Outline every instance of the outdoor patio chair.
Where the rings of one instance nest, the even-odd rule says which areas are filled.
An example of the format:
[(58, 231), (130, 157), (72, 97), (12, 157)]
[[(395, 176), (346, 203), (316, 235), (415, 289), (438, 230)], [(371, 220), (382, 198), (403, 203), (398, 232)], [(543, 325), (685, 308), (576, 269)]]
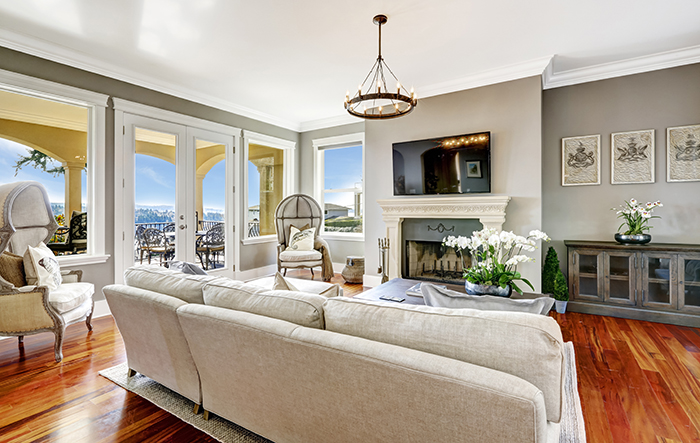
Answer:
[(141, 263), (143, 263), (143, 258), (144, 252), (148, 257), (148, 263), (151, 264), (151, 256), (155, 254), (160, 256), (160, 264), (162, 265), (164, 260), (167, 260), (169, 254), (174, 251), (174, 247), (171, 246), (164, 232), (155, 228), (146, 228), (141, 236), (142, 240), (141, 244), (140, 259)]
[(68, 231), (63, 226), (57, 230), (57, 235), (65, 235), (65, 242), (57, 242), (46, 244), (53, 252), (69, 252), (73, 254), (86, 251), (87, 249), (87, 213), (74, 211), (70, 219)]
[(211, 261), (210, 256), (214, 256), (214, 268), (218, 262), (218, 255), (224, 252), (225, 248), (225, 223), (217, 223), (202, 236), (197, 239), (196, 248), (196, 252), (204, 269), (208, 271)]

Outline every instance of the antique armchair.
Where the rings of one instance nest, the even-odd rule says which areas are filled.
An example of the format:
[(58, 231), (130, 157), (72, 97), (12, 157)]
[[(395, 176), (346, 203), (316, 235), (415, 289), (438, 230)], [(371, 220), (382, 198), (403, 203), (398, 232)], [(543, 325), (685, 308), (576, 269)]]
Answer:
[(68, 325), (85, 320), (88, 330), (92, 330), (91, 321), (94, 305), (93, 296), (95, 287), (90, 283), (80, 282), (83, 272), (79, 270), (61, 271), (62, 283), (55, 290), (50, 290), (48, 286), (28, 285), (25, 280), (24, 256), (28, 246), (37, 247), (40, 243), (49, 241), (58, 226), (54, 218), (46, 190), (39, 182), (25, 181), (0, 185), (0, 270), (0, 336), (17, 336), (21, 344), (24, 336), (45, 332), (53, 332), (55, 336), (54, 355), (57, 362), (62, 360), (62, 346), (65, 329)]
[[(328, 245), (318, 234), (323, 220), (323, 212), (317, 201), (306, 194), (294, 194), (283, 199), (276, 208), (275, 215), (275, 224), (278, 241), (278, 271), (284, 270), (285, 276), (287, 268), (309, 268), (314, 278), (313, 267), (322, 267), (322, 277), (324, 281), (329, 281), (333, 276), (332, 262)], [(315, 228), (313, 251), (298, 251), (288, 250), (290, 238), (290, 232), (292, 225), (300, 230)]]

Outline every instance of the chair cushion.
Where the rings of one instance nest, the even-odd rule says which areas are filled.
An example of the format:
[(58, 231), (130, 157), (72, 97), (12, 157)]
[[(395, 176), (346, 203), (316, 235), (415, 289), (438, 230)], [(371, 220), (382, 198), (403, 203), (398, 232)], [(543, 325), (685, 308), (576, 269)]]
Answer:
[(326, 300), (323, 306), (326, 330), (410, 348), (459, 360), (514, 375), (532, 383), (544, 393), (548, 421), (560, 422), (563, 398), (564, 350), (561, 329), (553, 317), (514, 312), (484, 311), (469, 309), (454, 309), (369, 302), (342, 297), (335, 297)]
[(54, 309), (59, 313), (63, 314), (76, 308), (92, 297), (94, 293), (94, 286), (92, 283), (82, 282), (77, 283), (67, 283), (60, 285), (57, 289), (49, 291), (49, 302)]
[[(278, 271), (274, 278), (274, 282), (272, 288), (274, 290), (283, 290), (300, 292), (304, 292), (293, 285), (290, 281), (286, 279)], [(331, 285), (324, 289), (320, 292), (318, 294), (328, 298), (333, 297), (339, 296), (339, 286), (335, 284), (331, 284)]]
[(551, 309), (554, 303), (554, 299), (550, 297), (541, 297), (533, 299), (513, 299), (504, 297), (485, 295), (471, 295), (443, 288), (427, 283), (422, 283), (420, 289), (427, 306), (436, 306), (450, 308), (466, 308), (490, 311), (511, 311), (547, 315)]
[(18, 288), (27, 285), (23, 261), (23, 257), (6, 251), (0, 254), (0, 276), (6, 281)]
[(323, 303), (327, 298), (319, 295), (303, 292), (275, 290), (268, 290), (256, 285), (222, 278), (215, 282), (207, 284), (203, 290), (205, 304), (207, 305), (247, 312), (283, 320), (303, 326), (324, 329), (323, 312)]
[(313, 261), (322, 260), (322, 253), (316, 250), (305, 251), (301, 251), (285, 250), (279, 254), (280, 260), (284, 262), (292, 262)]
[(62, 278), (59, 264), (53, 252), (42, 242), (37, 247), (27, 246), (23, 259), (27, 282), (29, 285), (46, 286), (51, 290), (55, 290), (62, 284)]
[(311, 228), (303, 230), (299, 230), (294, 226), (290, 226), (290, 238), (289, 245), (287, 248), (288, 251), (312, 251), (314, 246), (315, 228)]

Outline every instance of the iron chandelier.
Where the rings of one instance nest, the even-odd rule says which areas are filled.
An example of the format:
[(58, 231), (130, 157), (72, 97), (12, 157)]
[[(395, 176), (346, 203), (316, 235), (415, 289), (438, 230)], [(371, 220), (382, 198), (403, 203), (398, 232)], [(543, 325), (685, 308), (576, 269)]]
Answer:
[[(403, 87), (384, 60), (381, 53), (381, 28), (388, 20), (385, 15), (378, 15), (373, 18), (373, 23), (379, 26), (379, 49), (376, 61), (364, 80), (359, 86), (356, 94), (351, 98), (347, 91), (344, 105), (346, 110), (351, 114), (358, 117), (368, 119), (388, 119), (398, 117), (410, 113), (417, 104), (417, 98), (412, 88), (410, 92)], [(390, 92), (385, 75), (386, 70), (396, 82), (395, 92)]]

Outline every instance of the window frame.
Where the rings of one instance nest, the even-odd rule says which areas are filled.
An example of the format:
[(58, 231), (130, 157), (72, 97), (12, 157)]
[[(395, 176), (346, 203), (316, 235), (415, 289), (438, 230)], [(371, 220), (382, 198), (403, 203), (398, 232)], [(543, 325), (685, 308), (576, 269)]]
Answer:
[(109, 96), (0, 69), (0, 90), (85, 108), (88, 112), (87, 131), (87, 184), (88, 246), (86, 254), (56, 256), (60, 266), (77, 266), (104, 263), (111, 257), (106, 252), (105, 236), (106, 238), (106, 185), (105, 174), (106, 112)]
[(362, 233), (325, 232), (325, 217), (321, 227), (321, 234), (326, 239), (352, 241), (364, 241), (365, 237), (365, 211), (366, 207), (365, 182), (365, 164), (366, 160), (365, 149), (365, 134), (362, 132), (316, 139), (312, 139), (312, 144), (314, 152), (314, 172), (313, 193), (314, 197), (319, 203), (325, 216), (325, 172), (324, 151), (328, 149), (340, 149), (346, 147), (356, 146), (360, 144), (362, 148), (362, 185), (361, 189), (362, 195), (361, 205), (362, 217)]
[(250, 131), (244, 130), (242, 132), (243, 141), (242, 164), (243, 191), (241, 198), (242, 203), (241, 208), (241, 222), (242, 230), (240, 238), (243, 245), (247, 245), (276, 242), (277, 238), (277, 234), (271, 234), (254, 237), (248, 237), (248, 196), (249, 192), (248, 185), (248, 170), (249, 144), (256, 144), (273, 148), (283, 150), (283, 155), (284, 165), (283, 172), (284, 176), (283, 185), (283, 198), (293, 194), (295, 189), (295, 158), (296, 142)]

